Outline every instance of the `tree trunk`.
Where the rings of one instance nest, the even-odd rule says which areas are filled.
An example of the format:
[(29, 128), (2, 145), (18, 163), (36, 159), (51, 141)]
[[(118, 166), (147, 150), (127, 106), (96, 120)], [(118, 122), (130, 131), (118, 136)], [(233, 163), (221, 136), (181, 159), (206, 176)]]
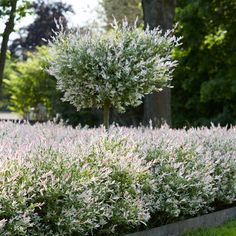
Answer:
[[(144, 16), (144, 26), (146, 28), (148, 24), (151, 30), (159, 25), (163, 31), (173, 28), (174, 17), (176, 2), (176, 0), (142, 0), (142, 4)], [(153, 126), (159, 126), (165, 122), (171, 126), (171, 93), (170, 88), (164, 88), (162, 92), (154, 93), (145, 97), (144, 104), (144, 123), (148, 125), (151, 119)]]
[(5, 63), (6, 59), (7, 48), (10, 34), (11, 34), (14, 28), (16, 10), (17, 0), (10, 0), (11, 8), (10, 15), (9, 13), (9, 18), (5, 25), (6, 25), (2, 36), (1, 50), (0, 55), (0, 93), (1, 95), (2, 84), (4, 72)]
[(109, 102), (105, 102), (104, 104), (103, 111), (103, 123), (107, 132), (109, 130), (110, 114), (110, 104)]

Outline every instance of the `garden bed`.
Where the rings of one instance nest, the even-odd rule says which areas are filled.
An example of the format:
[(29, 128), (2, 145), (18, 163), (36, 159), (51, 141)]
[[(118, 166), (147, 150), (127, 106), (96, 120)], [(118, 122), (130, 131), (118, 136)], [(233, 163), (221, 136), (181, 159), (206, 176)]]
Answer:
[(236, 127), (230, 129), (217, 127), (183, 130), (175, 130), (164, 127), (159, 129), (139, 128), (126, 128), (112, 127), (107, 133), (104, 128), (90, 129), (73, 128), (50, 123), (30, 125), (26, 124), (16, 124), (9, 122), (0, 122), (0, 234), (9, 235), (121, 235), (174, 222), (176, 220), (205, 214), (213, 211), (220, 206), (231, 204), (236, 200)]

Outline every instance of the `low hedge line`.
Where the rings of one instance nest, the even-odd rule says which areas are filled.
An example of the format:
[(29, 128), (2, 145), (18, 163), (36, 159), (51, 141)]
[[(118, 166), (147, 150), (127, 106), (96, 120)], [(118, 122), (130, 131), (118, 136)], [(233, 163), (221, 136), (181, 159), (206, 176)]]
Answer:
[(103, 128), (95, 129), (74, 129), (52, 124), (23, 125), (1, 122), (0, 128), (0, 235), (111, 235), (121, 234), (137, 230), (143, 227), (164, 224), (176, 219), (192, 216), (212, 211), (215, 206), (234, 203), (236, 199), (236, 126), (229, 129), (217, 127), (185, 130), (173, 130), (166, 127), (159, 129), (137, 128), (122, 128), (112, 127), (107, 134)]

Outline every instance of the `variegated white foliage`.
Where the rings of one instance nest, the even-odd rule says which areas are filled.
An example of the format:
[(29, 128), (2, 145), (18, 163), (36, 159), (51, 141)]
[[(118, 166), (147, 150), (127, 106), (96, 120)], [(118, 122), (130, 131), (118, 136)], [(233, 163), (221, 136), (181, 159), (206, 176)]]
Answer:
[(57, 81), (58, 89), (64, 92), (64, 100), (69, 102), (79, 109), (95, 107), (99, 108), (103, 107), (105, 102), (122, 112), (125, 111), (126, 106), (137, 106), (142, 103), (142, 99), (144, 95), (160, 90), (164, 87), (169, 85), (172, 78), (172, 73), (177, 63), (172, 57), (172, 50), (179, 45), (179, 39), (173, 36), (173, 31), (169, 30), (164, 34), (159, 28), (152, 30), (146, 29), (145, 31), (135, 26), (130, 28), (125, 21), (122, 26), (114, 25), (112, 31), (104, 35), (81, 35), (78, 33), (59, 33), (50, 44), (50, 56), (48, 73), (56, 77)]
[(236, 198), (236, 127), (228, 129), (217, 127), (183, 130), (173, 130), (164, 126), (160, 129), (141, 128), (126, 128), (112, 127), (107, 133), (103, 128), (91, 129), (76, 129), (50, 123), (31, 126), (27, 124), (22, 125), (0, 122), (0, 235), (71, 235), (76, 232), (76, 235), (107, 234), (123, 233), (141, 224), (148, 223), (150, 215), (154, 215), (160, 224), (174, 218), (199, 214), (212, 210), (214, 203), (225, 204), (235, 202)]

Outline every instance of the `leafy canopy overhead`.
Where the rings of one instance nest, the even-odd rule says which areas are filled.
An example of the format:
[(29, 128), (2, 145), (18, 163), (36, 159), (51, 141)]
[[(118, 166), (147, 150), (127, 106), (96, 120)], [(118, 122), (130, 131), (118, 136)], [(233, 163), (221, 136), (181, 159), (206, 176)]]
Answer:
[[(13, 0), (17, 2), (17, 8), (16, 12), (17, 14), (17, 18), (15, 19), (19, 20), (19, 18), (24, 17), (26, 14), (27, 13), (30, 2), (29, 0), (24, 0), (18, 1), (20, 0)], [(0, 0), (0, 20), (1, 18), (5, 20), (6, 19), (4, 18), (10, 14), (11, 7), (12, 5), (11, 0)]]

